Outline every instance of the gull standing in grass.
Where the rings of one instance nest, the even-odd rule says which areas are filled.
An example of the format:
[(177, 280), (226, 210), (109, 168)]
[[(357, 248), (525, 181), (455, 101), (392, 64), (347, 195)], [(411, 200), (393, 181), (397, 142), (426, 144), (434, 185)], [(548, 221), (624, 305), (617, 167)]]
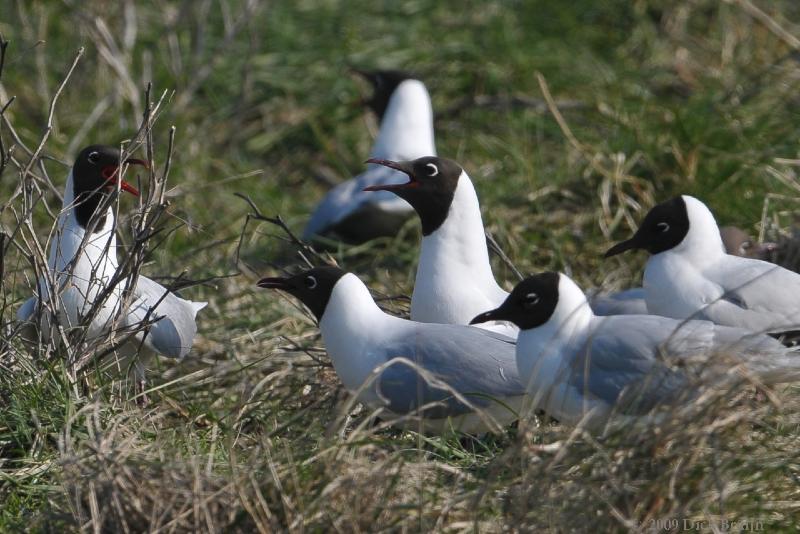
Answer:
[[(97, 213), (108, 193), (116, 189), (138, 196), (138, 190), (120, 178), (122, 165), (147, 165), (145, 161), (129, 158), (120, 162), (121, 152), (112, 146), (92, 145), (82, 150), (69, 173), (55, 235), (51, 243), (48, 259), (49, 273), (37, 282), (38, 294), (26, 301), (18, 311), (16, 318), (27, 323), (22, 335), (29, 341), (49, 340), (55, 333), (51, 318), (57, 316), (57, 323), (66, 330), (86, 326), (85, 340), (95, 339), (117, 328), (120, 339), (137, 332), (117, 350), (121, 358), (132, 358), (143, 348), (133, 368), (141, 382), (144, 376), (144, 360), (154, 353), (173, 358), (182, 358), (189, 352), (196, 334), (195, 315), (206, 303), (183, 300), (152, 280), (139, 275), (133, 288), (129, 306), (123, 310), (123, 290), (126, 284), (125, 279), (109, 288), (118, 268), (114, 210), (109, 206), (104, 213)], [(95, 301), (104, 294), (108, 297), (101, 303)], [(92, 311), (92, 317), (84, 317)]]
[[(604, 423), (614, 409), (624, 416), (636, 417), (645, 415), (661, 404), (673, 404), (687, 398), (695, 378), (719, 385), (740, 375), (753, 376), (770, 384), (800, 379), (800, 357), (772, 338), (743, 329), (716, 325), (707, 321), (684, 321), (649, 315), (634, 315), (599, 317), (592, 312), (585, 295), (573, 281), (563, 274), (549, 272), (533, 276), (519, 283), (500, 307), (476, 316), (471, 323), (498, 320), (511, 321), (521, 329), (517, 342), (516, 355), (520, 376), (532, 397), (533, 406), (562, 422), (574, 425), (581, 423), (594, 428)], [(701, 373), (698, 377), (687, 373), (687, 364), (696, 362), (699, 357)]]
[[(319, 235), (357, 244), (379, 237), (394, 236), (413, 213), (412, 208), (403, 200), (389, 193), (377, 194), (364, 193), (363, 188), (372, 185), (396, 183), (398, 176), (384, 167), (373, 165), (362, 174), (338, 185), (329, 192), (315, 210), (303, 233), (303, 238), (309, 240)], [(424, 83), (405, 73), (397, 71), (379, 71), (373, 72), (358, 71), (374, 85), (374, 96), (367, 103), (380, 118), (380, 129), (371, 152), (372, 158), (412, 159), (417, 157), (436, 154), (433, 126), (433, 114), (430, 97)]]
[(413, 429), (418, 427), (416, 419), (421, 415), (423, 428), (433, 433), (451, 428), (468, 433), (480, 433), (513, 422), (524, 395), (524, 388), (518, 377), (515, 359), (515, 343), (513, 339), (486, 330), (465, 326), (420, 323), (391, 316), (380, 309), (360, 279), (335, 267), (318, 267), (288, 278), (264, 278), (257, 283), (260, 287), (284, 290), (303, 302), (317, 318), (324, 343), (337, 374), (347, 389), (358, 394), (358, 399), (373, 409), (382, 409), (401, 419), (397, 424)]
[(800, 275), (771, 263), (755, 259), (739, 257), (726, 253), (718, 226), (710, 210), (700, 200), (683, 194), (652, 208), (633, 237), (614, 246), (604, 256), (610, 257), (631, 249), (646, 249), (651, 255), (645, 267), (644, 278), (645, 297), (648, 311), (655, 314), (681, 319), (689, 318), (706, 319), (718, 324), (745, 328), (751, 331), (796, 337), (800, 324)]

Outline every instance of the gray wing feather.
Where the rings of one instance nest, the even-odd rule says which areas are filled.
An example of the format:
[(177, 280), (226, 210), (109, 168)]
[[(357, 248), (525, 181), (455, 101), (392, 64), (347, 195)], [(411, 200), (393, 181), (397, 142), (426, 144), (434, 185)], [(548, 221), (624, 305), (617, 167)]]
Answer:
[(644, 288), (632, 288), (627, 290), (609, 294), (596, 294), (591, 298), (590, 305), (594, 313), (601, 316), (616, 315), (644, 315), (648, 314), (645, 300)]
[(143, 276), (139, 276), (134, 293), (135, 299), (122, 323), (127, 327), (137, 327), (145, 321), (154, 323), (147, 327), (146, 331), (136, 335), (138, 339), (144, 338), (145, 346), (162, 355), (179, 359), (185, 357), (191, 348), (197, 331), (195, 319), (196, 313), (206, 305), (206, 303), (193, 302), (182, 299), (159, 284)]
[(35, 312), (38, 301), (38, 298), (34, 296), (26, 300), (20, 307), (17, 312), (16, 316), (19, 321), (29, 321)]
[(771, 332), (800, 329), (800, 275), (771, 263), (759, 260), (728, 257), (717, 273), (718, 282), (724, 294), (722, 298), (712, 303), (698, 313), (698, 318), (707, 319), (718, 324), (743, 327), (756, 332)]
[(16, 314), (17, 320), (23, 323), (19, 331), (22, 339), (26, 341), (32, 341), (36, 339), (37, 335), (37, 327), (38, 325), (33, 322), (38, 304), (38, 297), (34, 296), (29, 298), (21, 305)]
[(616, 405), (625, 413), (645, 413), (658, 404), (672, 399), (686, 383), (684, 376), (657, 359), (658, 348), (663, 340), (649, 328), (631, 328), (629, 324), (623, 331), (625, 336), (620, 336), (614, 325), (613, 317), (609, 317), (608, 322), (597, 329), (584, 346), (579, 348), (570, 368), (569, 385), (580, 393), (600, 400), (609, 405)]
[(307, 240), (316, 235), (322, 235), (330, 228), (367, 204), (371, 204), (395, 211), (409, 211), (413, 210), (405, 201), (388, 191), (366, 192), (362, 190), (368, 186), (401, 183), (406, 180), (403, 174), (379, 165), (372, 165), (367, 171), (356, 177), (339, 184), (329, 191), (314, 211), (303, 233), (303, 238)]
[(425, 374), (402, 362), (396, 362), (385, 369), (381, 374), (376, 385), (379, 394), (388, 401), (389, 407), (393, 412), (402, 414), (415, 411), (418, 407), (436, 403), (424, 412), (427, 417), (440, 418), (466, 413), (473, 410), (454, 396), (452, 391), (456, 391), (470, 403), (476, 406), (485, 407), (499, 400), (523, 395), (525, 391), (517, 371), (515, 356), (516, 343), (513, 339), (499, 334), (476, 328), (452, 325), (422, 325), (414, 335), (385, 347), (386, 359), (403, 358), (410, 360), (449, 387), (442, 387), (429, 381)]
[[(778, 370), (797, 372), (800, 367), (800, 358), (791, 356), (779, 342), (767, 336), (755, 335), (744, 329), (721, 326), (705, 321), (690, 321), (682, 322), (654, 316), (639, 316), (632, 322), (627, 316), (602, 318), (593, 335), (579, 351), (571, 366), (570, 385), (611, 405), (616, 404), (625, 413), (646, 413), (658, 404), (674, 402), (687, 392), (689, 381), (682, 365), (674, 365), (682, 359), (708, 356), (723, 353), (746, 365), (748, 369), (774, 381), (781, 374)], [(780, 380), (789, 380), (788, 373)]]

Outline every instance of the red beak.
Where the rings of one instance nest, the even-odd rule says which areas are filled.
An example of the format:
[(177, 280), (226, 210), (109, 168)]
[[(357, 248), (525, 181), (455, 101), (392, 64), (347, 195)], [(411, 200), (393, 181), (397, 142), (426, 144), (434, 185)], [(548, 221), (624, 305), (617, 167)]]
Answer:
[(120, 184), (121, 191), (122, 190), (128, 192), (132, 194), (137, 197), (141, 195), (137, 189), (126, 181), (122, 180)]
[(381, 165), (404, 173), (409, 176), (409, 182), (401, 184), (382, 184), (365, 187), (362, 191), (386, 191), (395, 192), (401, 190), (416, 187), (420, 184), (413, 176), (413, 169), (409, 162), (397, 162), (389, 160), (375, 158), (367, 159), (365, 163), (371, 163)]
[[(116, 180), (119, 171), (119, 167), (107, 167), (103, 170), (103, 174), (107, 179), (110, 188), (116, 185)], [(124, 180), (119, 180), (120, 189), (138, 197), (141, 193), (133, 186)], [(147, 162), (143, 160), (134, 158), (127, 158), (124, 162), (124, 164), (133, 165), (139, 165), (149, 169), (149, 166)]]

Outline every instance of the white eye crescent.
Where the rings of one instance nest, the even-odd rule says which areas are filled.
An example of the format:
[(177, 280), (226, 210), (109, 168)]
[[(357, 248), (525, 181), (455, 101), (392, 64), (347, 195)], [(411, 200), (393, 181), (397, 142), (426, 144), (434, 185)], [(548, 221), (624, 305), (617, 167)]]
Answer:
[(439, 174), (439, 170), (437, 166), (432, 163), (428, 163), (427, 162), (426, 167), (430, 168), (429, 177), (434, 177), (438, 175)]
[(525, 295), (525, 305), (528, 306), (533, 306), (539, 303), (539, 297), (537, 293), (533, 292), (532, 292)]
[(89, 161), (92, 163), (96, 163), (99, 161), (100, 157), (99, 153), (96, 151), (92, 151), (88, 156)]
[(305, 278), (305, 284), (308, 288), (313, 290), (317, 287), (318, 283), (315, 277), (311, 275), (310, 275)]
[(656, 226), (660, 229), (662, 233), (667, 232), (670, 228), (669, 224), (665, 222), (658, 222)]

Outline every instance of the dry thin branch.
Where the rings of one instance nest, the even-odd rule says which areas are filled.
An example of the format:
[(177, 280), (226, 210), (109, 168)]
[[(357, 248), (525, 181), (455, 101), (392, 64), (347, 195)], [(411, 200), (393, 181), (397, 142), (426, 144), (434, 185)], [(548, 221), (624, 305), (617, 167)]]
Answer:
[(789, 46), (796, 50), (800, 50), (800, 38), (796, 37), (783, 27), (772, 17), (748, 0), (724, 0), (728, 3), (735, 3), (742, 7), (743, 10), (766, 27)]
[(511, 260), (502, 249), (493, 236), (488, 230), (485, 230), (485, 235), (490, 248), (503, 262), (508, 268), (510, 268), (515, 275), (520, 281), (524, 279), (524, 277), (520, 271), (516, 267)]
[[(299, 239), (291, 230), (280, 215), (273, 217), (265, 216), (248, 196), (242, 193), (236, 192), (234, 195), (244, 200), (250, 206), (252, 213), (247, 214), (245, 223), (242, 232), (242, 237), (246, 227), (250, 220), (264, 221), (279, 227), (288, 236), (288, 241), (298, 249), (298, 253), (310, 269), (315, 266), (306, 256), (310, 256), (316, 259), (318, 264), (331, 265), (335, 264), (331, 258), (327, 258), (323, 255), (315, 250), (312, 246)], [(238, 265), (241, 242), (241, 238), (237, 248), (236, 261)]]
[(22, 173), (22, 180), (26, 178), (32, 167), (36, 162), (48, 139), (52, 130), (56, 106), (59, 98), (84, 53), (84, 48), (80, 47), (67, 73), (52, 98), (49, 109), (46, 128), (37, 148), (34, 150), (29, 163)]

